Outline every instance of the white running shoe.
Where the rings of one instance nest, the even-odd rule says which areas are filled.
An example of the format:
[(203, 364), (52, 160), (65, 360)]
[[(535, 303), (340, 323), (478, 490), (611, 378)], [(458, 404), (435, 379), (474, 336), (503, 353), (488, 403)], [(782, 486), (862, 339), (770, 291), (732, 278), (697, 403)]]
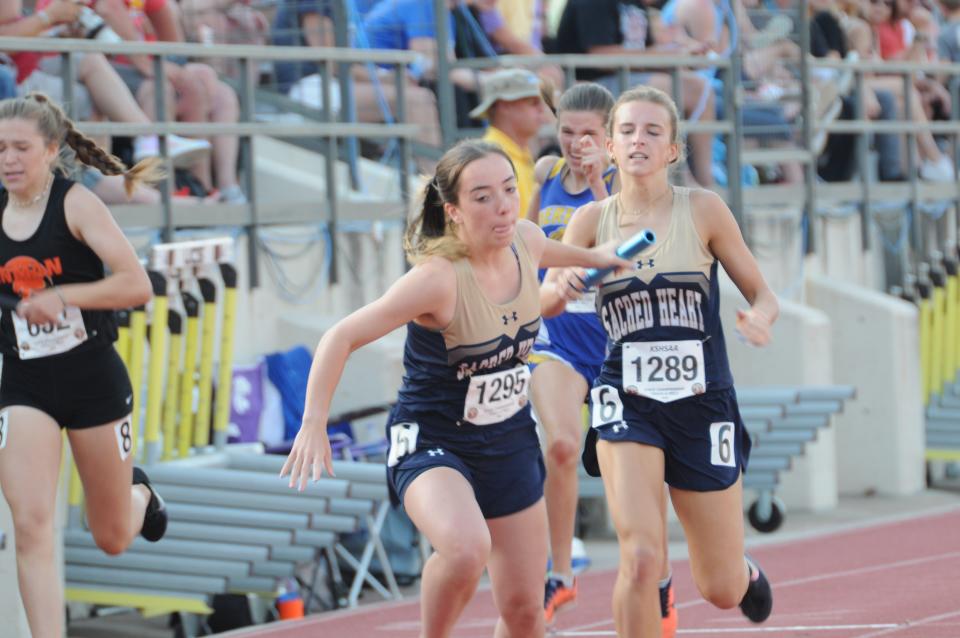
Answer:
[[(176, 135), (167, 135), (167, 152), (175, 167), (180, 168), (188, 167), (211, 152), (211, 145), (208, 140), (187, 138)], [(159, 140), (158, 136), (138, 136), (134, 142), (134, 152), (133, 157), (135, 163), (149, 157), (160, 156)]]
[(934, 182), (949, 182), (955, 179), (953, 163), (947, 155), (942, 154), (939, 160), (935, 161), (926, 160), (922, 162), (919, 171), (921, 179)]
[(219, 194), (219, 201), (228, 204), (245, 204), (249, 202), (239, 185), (234, 184), (221, 190)]

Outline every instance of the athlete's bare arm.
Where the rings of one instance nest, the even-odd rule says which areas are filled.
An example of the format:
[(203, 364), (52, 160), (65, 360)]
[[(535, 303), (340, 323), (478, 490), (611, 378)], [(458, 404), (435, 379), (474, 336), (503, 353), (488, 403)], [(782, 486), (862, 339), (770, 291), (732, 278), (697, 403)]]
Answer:
[(66, 222), (74, 237), (88, 246), (106, 266), (110, 274), (98, 281), (80, 284), (68, 284), (57, 287), (66, 304), (85, 309), (117, 309), (140, 306), (147, 302), (153, 293), (149, 279), (134, 250), (106, 206), (97, 196), (81, 185), (75, 183), (67, 193), (64, 204)]
[(323, 467), (332, 475), (332, 461), (326, 429), (332, 397), (349, 355), (355, 350), (414, 320), (430, 328), (442, 328), (452, 320), (457, 296), (456, 275), (451, 262), (434, 256), (417, 265), (395, 282), (382, 297), (342, 319), (323, 335), (316, 349), (308, 378), (303, 421), (292, 450), (281, 472), (281, 477), (289, 473), (291, 487), (297, 484), (303, 489), (308, 478), (319, 479)]
[(711, 191), (698, 190), (691, 193), (691, 207), (696, 228), (705, 246), (717, 258), (750, 305), (750, 310), (738, 311), (737, 329), (752, 345), (765, 346), (770, 341), (770, 328), (779, 315), (779, 305), (776, 297), (766, 282), (754, 257), (749, 250), (732, 213), (720, 197)]

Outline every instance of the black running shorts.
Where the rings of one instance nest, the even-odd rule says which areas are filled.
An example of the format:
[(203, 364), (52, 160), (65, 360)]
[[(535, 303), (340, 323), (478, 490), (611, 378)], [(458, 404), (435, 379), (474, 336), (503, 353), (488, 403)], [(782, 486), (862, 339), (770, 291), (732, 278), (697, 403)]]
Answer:
[(0, 379), (0, 409), (15, 406), (27, 406), (40, 410), (54, 419), (62, 428), (79, 429), (112, 423), (132, 413), (132, 388), (126, 368), (112, 344), (101, 348), (39, 359), (21, 360), (10, 356), (4, 357)]

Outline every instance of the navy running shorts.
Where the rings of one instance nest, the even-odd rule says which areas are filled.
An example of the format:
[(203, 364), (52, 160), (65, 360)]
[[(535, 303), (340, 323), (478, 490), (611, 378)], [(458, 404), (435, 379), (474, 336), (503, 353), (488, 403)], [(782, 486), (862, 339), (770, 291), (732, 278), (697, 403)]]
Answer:
[(535, 343), (534, 350), (528, 357), (528, 362), (531, 372), (541, 363), (548, 361), (557, 361), (566, 365), (573, 369), (585, 379), (588, 388), (592, 387), (595, 381), (601, 372), (602, 362), (597, 364), (581, 362), (564, 355), (551, 346), (543, 346)]
[(15, 406), (27, 406), (41, 411), (53, 418), (61, 428), (80, 429), (113, 423), (132, 413), (132, 388), (126, 368), (115, 348), (110, 344), (100, 348), (44, 358), (21, 360), (14, 357), (4, 357), (0, 379), (0, 409)]
[[(391, 447), (388, 453), (387, 479), (393, 504), (402, 504), (406, 490), (419, 475), (434, 467), (449, 467), (463, 475), (472, 487), (482, 514), (487, 519), (505, 516), (524, 510), (541, 499), (546, 472), (535, 426), (498, 433), (495, 426), (473, 426), (468, 424), (450, 429), (423, 428), (422, 424), (402, 420), (391, 422), (387, 429)], [(402, 428), (405, 436), (398, 437), (393, 428)]]
[(607, 419), (593, 417), (584, 447), (583, 464), (589, 475), (600, 476), (596, 455), (596, 440), (634, 442), (654, 446), (663, 450), (665, 458), (665, 481), (672, 487), (694, 491), (714, 491), (723, 490), (733, 485), (746, 469), (752, 443), (741, 418), (734, 388), (717, 390), (667, 403), (626, 393), (612, 386), (600, 386), (610, 389), (603, 395), (606, 406), (595, 404), (591, 406), (591, 411), (606, 410)]

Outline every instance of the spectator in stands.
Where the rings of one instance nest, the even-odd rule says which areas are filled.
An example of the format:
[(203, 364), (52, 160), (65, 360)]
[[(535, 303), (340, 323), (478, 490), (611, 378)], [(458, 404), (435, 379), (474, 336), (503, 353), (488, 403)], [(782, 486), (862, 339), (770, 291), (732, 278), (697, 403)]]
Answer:
[(939, 58), (943, 61), (956, 63), (960, 61), (960, 0), (940, 0), (945, 22), (942, 26), (937, 41), (937, 49)]
[[(898, 111), (901, 116), (906, 113), (905, 104), (909, 99), (911, 120), (924, 126), (929, 120), (923, 106), (920, 94), (914, 85), (905, 90), (902, 75), (867, 74), (864, 79), (866, 85), (876, 90), (885, 90), (893, 94), (898, 102)], [(920, 158), (919, 177), (929, 181), (954, 181), (954, 166), (949, 156), (941, 151), (931, 133), (927, 129), (916, 133), (917, 148)], [(867, 19), (874, 27), (883, 22), (888, 22), (893, 10), (892, 4), (895, 0), (873, 0), (868, 4)], [(851, 45), (857, 47), (858, 56), (864, 60), (877, 60), (881, 58), (878, 44), (858, 33), (859, 37), (849, 37)], [(855, 23), (850, 23), (853, 28)]]
[[(330, 0), (282, 0), (275, 15), (272, 42), (277, 45), (290, 46), (333, 47), (335, 44)], [(363, 122), (385, 122), (396, 110), (396, 98), (395, 75), (392, 69), (380, 69), (372, 65), (368, 66), (356, 65), (352, 69), (353, 90), (357, 120)], [(414, 74), (409, 73), (406, 88), (406, 118), (408, 122), (418, 125), (421, 131), (419, 139), (429, 146), (439, 149), (442, 144), (436, 99), (432, 91), (417, 84)], [(279, 89), (286, 93), (298, 82), (319, 73), (317, 64), (298, 62), (275, 62), (274, 67)], [(421, 170), (432, 172), (433, 162), (427, 157), (419, 160)], [(384, 113), (381, 98), (386, 101), (390, 112)]]
[[(421, 0), (380, 0), (364, 18), (362, 27), (370, 48), (409, 50), (420, 54), (420, 61), (411, 68), (411, 73), (417, 81), (428, 84), (436, 81), (436, 69), (434, 63), (438, 56), (436, 25), (433, 2), (425, 2)], [(468, 69), (452, 69), (449, 78), (454, 84), (467, 91), (476, 91), (479, 84), (474, 73)], [(447, 19), (448, 37), (443, 53), (449, 59), (455, 59), (454, 47), (456, 31), (452, 12)], [(447, 0), (449, 9), (457, 7), (460, 0)]]
[[(770, 80), (775, 83), (764, 88), (774, 88), (778, 94), (782, 92), (782, 86), (787, 85), (799, 90), (798, 83), (784, 68), (784, 60), (799, 58), (799, 48), (788, 37), (789, 25), (793, 24), (789, 19), (769, 21), (762, 32), (756, 29), (739, 0), (729, 3), (724, 0), (668, 0), (659, 13), (659, 23), (665, 29), (671, 29), (671, 40), (693, 46), (699, 42), (706, 44), (711, 55), (727, 60), (736, 47), (740, 47), (744, 57), (744, 80), (762, 81)], [(744, 102), (740, 106), (740, 115), (747, 147), (789, 148), (795, 144), (787, 108), (781, 99), (763, 95), (763, 91), (744, 86)], [(717, 118), (724, 118), (723, 85), (716, 76), (716, 68), (701, 68), (696, 71), (712, 81)], [(801, 183), (803, 179), (803, 167), (798, 161), (779, 164), (779, 182), (784, 183)], [(738, 42), (731, 41), (730, 23), (735, 20), (738, 27)], [(726, 180), (723, 167), (715, 165), (713, 170), (719, 179)], [(723, 144), (718, 139), (713, 144)]]
[(415, 265), (377, 300), (334, 325), (318, 343), (308, 379), (303, 421), (280, 476), (290, 475), (289, 486), (303, 489), (308, 480), (332, 472), (331, 448), (327, 430), (330, 403), (349, 355), (360, 347), (406, 325), (405, 379), (389, 419), (388, 483), (392, 501), (401, 505), (435, 550), (423, 568), (420, 602), (423, 637), (448, 638), (487, 567), (499, 616), (494, 635), (533, 638), (544, 637), (543, 581), (547, 555), (547, 520), (543, 497), (544, 470), (541, 450), (528, 399), (529, 371), (525, 363), (540, 325), (540, 295), (536, 268), (567, 263), (595, 266), (630, 266), (607, 251), (578, 250), (546, 238), (537, 225), (521, 219), (514, 172), (507, 155), (495, 145), (468, 139), (445, 153), (425, 188), (419, 213), (407, 236), (408, 257)]
[[(557, 34), (558, 50), (563, 53), (580, 53), (625, 55), (639, 61), (644, 53), (704, 54), (707, 48), (704, 44), (677, 44), (660, 38), (661, 34), (656, 33), (643, 0), (568, 0)], [(715, 121), (714, 95), (710, 82), (696, 73), (681, 70), (680, 77), (683, 112), (686, 118), (693, 121)], [(712, 165), (712, 133), (698, 133), (689, 135), (693, 176), (700, 185), (707, 186), (713, 184)], [(673, 89), (671, 75), (662, 71), (644, 72), (632, 71), (628, 77), (627, 88), (639, 85), (650, 85), (669, 92)], [(582, 69), (577, 69), (577, 79), (592, 80), (604, 85), (616, 95), (620, 90), (619, 76), (615, 69)]]
[[(543, 54), (543, 48), (539, 28), (532, 34), (530, 39), (524, 39), (518, 36), (514, 29), (514, 23), (508, 21), (497, 7), (495, 0), (467, 0), (466, 4), (470, 13), (479, 24), (494, 50), (499, 54), (524, 55), (530, 56)], [(548, 80), (555, 86), (564, 86), (564, 75), (562, 69), (557, 65), (538, 66), (533, 70), (542, 77)]]
[[(103, 55), (94, 53), (75, 54), (77, 81), (73, 88), (75, 117), (83, 121), (101, 115), (111, 121), (140, 124), (150, 123), (150, 119), (140, 107), (117, 73)], [(8, 0), (0, 5), (0, 36), (33, 37), (43, 36), (52, 27), (65, 27), (73, 25), (82, 6), (69, 0), (55, 0), (34, 14), (24, 17), (20, 0)], [(28, 52), (19, 52), (11, 55), (18, 73), (18, 90), (21, 95), (35, 90), (44, 92), (58, 102), (62, 102), (61, 56), (54, 54), (50, 55)], [(111, 203), (130, 201), (147, 204), (159, 201), (159, 193), (144, 184), (136, 188), (131, 199), (127, 198), (119, 181), (114, 177), (104, 179), (94, 167), (86, 167), (83, 174), (83, 184)], [(210, 151), (210, 142), (171, 135), (167, 137), (167, 150), (175, 165), (183, 166), (191, 164)], [(140, 159), (159, 155), (159, 141), (157, 135), (144, 135), (134, 138), (134, 153)]]
[[(871, 5), (869, 12), (876, 33), (877, 43), (881, 58), (885, 60), (899, 60), (924, 63), (937, 60), (935, 46), (937, 35), (936, 24), (926, 9), (915, 5), (909, 0), (894, 0), (891, 6), (888, 1)], [(945, 87), (921, 71), (914, 76), (914, 85), (920, 95), (928, 119), (950, 119), (950, 97)], [(889, 16), (884, 21), (883, 16)]]
[[(207, 44), (234, 44), (263, 45), (268, 43), (270, 24), (265, 14), (251, 6), (251, 0), (179, 0), (184, 35), (187, 40)], [(235, 78), (239, 76), (239, 61), (235, 59), (218, 57), (204, 60), (220, 74)], [(260, 67), (257, 61), (251, 61), (249, 69), (249, 79), (255, 87), (260, 77)]]
[[(816, 57), (838, 60), (847, 58), (850, 49), (843, 21), (860, 20), (841, 15), (832, 0), (811, 0), (810, 5), (812, 14), (810, 22), (810, 36), (811, 54)], [(839, 134), (831, 133), (827, 139), (825, 148), (818, 161), (818, 173), (825, 181), (848, 181), (857, 170), (855, 136), (850, 134)], [(871, 120), (891, 121), (897, 119), (897, 108), (895, 96), (889, 91), (864, 86), (863, 91), (859, 96), (853, 93), (842, 97), (843, 103), (840, 119), (853, 120), (856, 113), (856, 101), (861, 99), (864, 116)], [(880, 181), (898, 181), (903, 179), (899, 136), (891, 133), (875, 133), (873, 138), (878, 157), (877, 176)], [(867, 167), (858, 167), (863, 171)]]
[(486, 119), (489, 124), (483, 139), (496, 144), (504, 150), (511, 159), (517, 174), (517, 181), (522, 214), (526, 216), (535, 186), (534, 171), (534, 158), (530, 147), (542, 126), (548, 122), (548, 115), (540, 93), (540, 82), (536, 75), (530, 71), (521, 69), (505, 69), (481, 77), (481, 101), (469, 115), (475, 119)]
[[(165, 79), (169, 84), (167, 92), (169, 113), (175, 113), (178, 120), (189, 122), (236, 123), (239, 119), (239, 101), (233, 89), (219, 79), (216, 73), (209, 65), (178, 60), (167, 62), (164, 67)], [(128, 41), (155, 40), (171, 42), (183, 42), (183, 37), (177, 9), (172, 0), (97, 0), (95, 8), (106, 22), (121, 38)], [(221, 202), (236, 204), (246, 203), (247, 199), (239, 185), (237, 176), (239, 141), (236, 135), (212, 136), (212, 162), (204, 160), (194, 165), (192, 171), (207, 191), (212, 191), (215, 185)], [(156, 88), (153, 63), (148, 56), (130, 56), (128, 63), (115, 65), (122, 77), (145, 110), (152, 113)], [(39, 0), (38, 5), (49, 0)]]

